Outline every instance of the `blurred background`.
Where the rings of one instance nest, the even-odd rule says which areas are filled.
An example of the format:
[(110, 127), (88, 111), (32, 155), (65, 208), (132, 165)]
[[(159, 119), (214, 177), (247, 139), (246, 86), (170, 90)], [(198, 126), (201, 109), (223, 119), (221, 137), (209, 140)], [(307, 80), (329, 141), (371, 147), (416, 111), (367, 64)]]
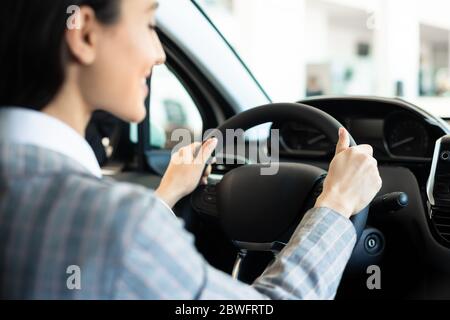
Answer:
[(316, 95), (357, 95), (400, 96), (442, 117), (450, 117), (450, 1), (446, 0), (196, 0), (239, 54), (274, 101), (293, 101)]

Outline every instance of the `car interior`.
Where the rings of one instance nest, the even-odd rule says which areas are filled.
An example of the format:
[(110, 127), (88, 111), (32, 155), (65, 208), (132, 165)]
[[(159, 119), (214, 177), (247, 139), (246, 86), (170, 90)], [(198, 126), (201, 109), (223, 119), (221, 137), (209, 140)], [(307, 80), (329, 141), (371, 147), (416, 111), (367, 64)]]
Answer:
[[(357, 244), (345, 272), (337, 295), (337, 299), (450, 298), (450, 273), (447, 267), (450, 262), (450, 219), (448, 203), (450, 192), (443, 182), (450, 178), (443, 173), (450, 156), (445, 150), (447, 141), (435, 142), (450, 132), (450, 127), (444, 120), (431, 115), (404, 100), (373, 97), (313, 97), (286, 105), (286, 113), (280, 116), (284, 109), (278, 105), (266, 106), (265, 110), (278, 110), (261, 116), (261, 112), (245, 111), (246, 125), (270, 123), (270, 128), (280, 130), (280, 152), (281, 174), (265, 183), (280, 185), (279, 178), (289, 182), (268, 196), (278, 207), (265, 211), (261, 206), (261, 196), (257, 187), (250, 183), (251, 166), (246, 164), (214, 165), (209, 186), (202, 187), (178, 203), (174, 210), (177, 216), (184, 220), (186, 229), (194, 234), (198, 251), (215, 267), (250, 284), (265, 269), (286, 241), (298, 222), (320, 193), (320, 178), (324, 175), (333, 156), (336, 141), (329, 137), (339, 124), (344, 126), (358, 144), (371, 144), (374, 149), (374, 156), (378, 162), (383, 184), (378, 196), (364, 214), (362, 225), (355, 228), (360, 231)], [(146, 104), (149, 108), (146, 120), (138, 125), (125, 123), (105, 113), (95, 114), (87, 130), (87, 139), (93, 148), (105, 175), (120, 181), (140, 184), (150, 189), (156, 189), (169, 161), (172, 150), (163, 143), (154, 143), (159, 133), (153, 127), (159, 122), (153, 119), (152, 92), (159, 90), (155, 75), (151, 80), (152, 89)], [(161, 39), (167, 54), (166, 68), (192, 100), (201, 121), (201, 131), (239, 123), (244, 116), (236, 114), (226, 98), (170, 39), (161, 33)], [(367, 268), (371, 265), (379, 265), (383, 270), (382, 289), (373, 291), (367, 290)], [(310, 172), (315, 178), (303, 184), (295, 182), (297, 169)], [(228, 190), (228, 196), (217, 197), (217, 188)], [(297, 106), (302, 112), (292, 118), (289, 112)], [(240, 178), (230, 184), (226, 177), (232, 173)], [(245, 196), (247, 212), (237, 204)], [(182, 125), (175, 115), (174, 127)], [(309, 118), (307, 110), (318, 116)], [(219, 201), (225, 209), (217, 210)], [(264, 134), (259, 140), (269, 139)]]

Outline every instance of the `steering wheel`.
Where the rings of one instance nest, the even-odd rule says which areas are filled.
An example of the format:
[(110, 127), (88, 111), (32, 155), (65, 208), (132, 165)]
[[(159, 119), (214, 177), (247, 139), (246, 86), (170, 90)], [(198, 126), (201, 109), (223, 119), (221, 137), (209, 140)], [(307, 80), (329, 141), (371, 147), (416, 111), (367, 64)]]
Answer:
[[(261, 175), (261, 169), (268, 166), (263, 164), (254, 164), (244, 165), (234, 169), (225, 174), (220, 182), (215, 185), (201, 186), (191, 195), (191, 204), (195, 210), (216, 218), (227, 235), (238, 248), (251, 251), (279, 251), (282, 246), (288, 242), (306, 211), (313, 207), (315, 201), (321, 192), (326, 171), (322, 169), (311, 165), (292, 163), (279, 163), (278, 173), (274, 175)], [(225, 138), (227, 129), (238, 129), (247, 130), (258, 125), (269, 122), (296, 121), (307, 123), (322, 131), (331, 142), (336, 144), (338, 140), (338, 129), (343, 126), (334, 118), (321, 110), (302, 104), (281, 103), (267, 105), (248, 110), (229, 119), (207, 137), (216, 136), (218, 132)], [(368, 211), (368, 207), (351, 218), (359, 240), (366, 224)], [(350, 146), (356, 146), (355, 141), (350, 136)]]

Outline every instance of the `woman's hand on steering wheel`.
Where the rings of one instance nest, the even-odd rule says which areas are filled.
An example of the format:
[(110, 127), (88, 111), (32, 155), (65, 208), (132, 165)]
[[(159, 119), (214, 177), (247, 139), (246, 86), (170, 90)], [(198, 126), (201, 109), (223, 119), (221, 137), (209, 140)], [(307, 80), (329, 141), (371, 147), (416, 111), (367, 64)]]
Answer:
[(211, 164), (205, 170), (205, 166), (208, 160), (211, 156), (218, 143), (217, 139), (213, 138), (208, 140), (202, 144), (200, 143), (194, 143), (185, 147), (181, 148), (176, 152), (172, 154), (171, 160), (159, 186), (155, 193), (169, 206), (173, 207), (180, 199), (193, 192), (199, 184), (207, 184), (207, 179), (211, 171)]
[(336, 154), (330, 165), (329, 171), (324, 183), (323, 191), (316, 203), (315, 207), (326, 207), (332, 209), (348, 218), (358, 213), (370, 204), (372, 200), (381, 188), (382, 183), (377, 166), (377, 162), (373, 157), (373, 150), (371, 146), (367, 145), (362, 145), (350, 147), (349, 133), (342, 127), (339, 131), (339, 139), (336, 149)]

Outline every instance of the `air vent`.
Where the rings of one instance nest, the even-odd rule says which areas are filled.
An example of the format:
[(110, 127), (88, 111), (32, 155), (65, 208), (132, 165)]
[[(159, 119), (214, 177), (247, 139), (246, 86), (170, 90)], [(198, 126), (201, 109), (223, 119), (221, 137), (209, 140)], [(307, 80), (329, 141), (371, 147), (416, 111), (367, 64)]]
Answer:
[(434, 209), (433, 212), (432, 219), (432, 223), (438, 235), (447, 245), (448, 246), (450, 246), (450, 213), (449, 209), (444, 209), (438, 208), (440, 209)]

